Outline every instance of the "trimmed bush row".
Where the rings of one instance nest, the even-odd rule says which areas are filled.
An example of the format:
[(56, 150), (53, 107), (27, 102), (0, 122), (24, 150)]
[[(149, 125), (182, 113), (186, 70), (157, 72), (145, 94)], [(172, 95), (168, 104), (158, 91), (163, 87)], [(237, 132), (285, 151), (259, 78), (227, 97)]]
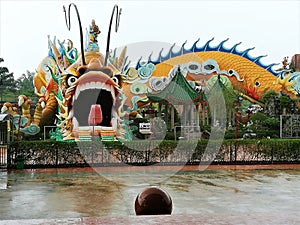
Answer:
[(160, 163), (175, 164), (219, 163), (264, 163), (287, 162), (297, 163), (300, 162), (300, 139), (263, 139), (259, 140), (253, 139), (246, 140), (230, 140), (210, 141), (206, 140), (196, 141), (173, 141), (169, 140), (157, 141), (134, 141), (126, 143), (116, 142), (92, 142), (88, 141), (80, 142), (32, 141), (22, 141), (18, 143), (13, 143), (9, 146), (8, 163), (9, 167), (15, 167), (18, 161), (23, 160), (25, 167), (53, 167), (76, 166), (88, 166), (92, 164), (106, 165), (109, 164), (142, 164), (140, 165)]

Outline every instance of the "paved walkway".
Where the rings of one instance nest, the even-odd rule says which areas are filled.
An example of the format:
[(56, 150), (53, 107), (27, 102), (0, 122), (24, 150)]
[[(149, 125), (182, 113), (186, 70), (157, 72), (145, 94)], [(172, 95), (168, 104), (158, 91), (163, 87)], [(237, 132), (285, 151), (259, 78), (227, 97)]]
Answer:
[[(186, 207), (195, 207), (194, 202), (190, 205), (185, 205), (178, 214), (178, 212), (171, 215), (145, 216), (135, 216), (133, 212), (127, 216), (118, 212), (112, 216), (108, 215), (100, 215), (84, 217), (84, 215), (68, 215), (64, 217), (50, 211), (45, 211), (44, 216), (32, 218), (51, 218), (49, 219), (29, 219), (1, 220), (1, 213), (0, 216), (0, 225), (32, 225), (67, 225), (72, 224), (76, 225), (97, 224), (187, 224), (249, 224), (253, 225), (260, 224), (300, 224), (300, 213), (296, 209), (300, 204), (297, 193), (299, 181), (296, 176), (287, 171), (292, 170), (299, 171), (300, 164), (276, 164), (272, 165), (228, 165), (190, 166), (178, 167), (174, 166), (122, 167), (76, 168), (58, 168), (11, 171), (13, 173), (27, 174), (25, 177), (36, 171), (39, 176), (45, 175), (40, 180), (49, 179), (49, 182), (45, 182), (45, 185), (40, 187), (40, 191), (45, 191), (37, 196), (42, 198), (47, 191), (48, 183), (51, 184), (51, 174), (46, 173), (72, 172), (77, 175), (81, 172), (92, 172), (98, 169), (109, 172), (122, 171), (136, 171), (148, 169), (151, 170), (183, 170), (187, 171), (196, 170), (227, 170), (226, 173), (231, 170), (234, 174), (233, 180), (219, 180), (215, 176), (219, 174), (219, 177), (225, 175), (225, 172), (219, 171), (221, 173), (208, 172), (206, 176), (202, 177), (197, 184), (191, 184), (187, 183), (187, 190), (180, 184), (186, 184), (183, 182), (189, 182), (189, 177), (183, 181), (180, 176), (165, 185), (172, 187), (178, 183), (178, 190), (174, 190), (173, 199), (176, 203), (181, 202), (188, 203), (196, 199), (197, 200), (196, 196), (190, 195), (188, 191), (196, 191), (197, 195), (204, 195), (212, 191), (217, 203), (213, 204), (214, 198), (209, 203), (215, 213), (201, 212), (196, 210), (185, 212)], [(266, 180), (262, 180), (262, 176), (258, 173), (256, 177), (252, 177), (252, 171), (245, 171), (247, 174), (235, 174), (236, 170), (264, 170), (269, 175)], [(119, 197), (128, 198), (132, 200), (138, 192), (138, 187), (128, 187), (130, 191), (126, 189), (121, 195), (117, 192)], [(275, 197), (276, 201), (280, 201), (279, 206), (284, 205), (286, 196), (289, 203), (284, 207), (278, 207), (284, 209), (273, 211), (271, 208), (274, 201), (268, 201)], [(235, 209), (241, 207), (246, 207), (246, 210), (219, 211), (217, 207), (230, 208), (230, 204)], [(77, 190), (82, 184), (76, 186), (76, 180), (66, 180), (74, 186), (61, 187), (66, 191), (72, 187)], [(273, 179), (273, 173), (272, 169), (280, 171), (274, 171), (277, 175), (284, 172), (280, 170), (287, 170), (286, 176), (278, 178), (281, 180)], [(262, 202), (260, 198), (264, 198), (268, 209), (261, 213), (259, 206)], [(80, 195), (76, 195), (75, 198), (80, 204), (89, 202), (87, 198), (79, 199)], [(253, 192), (255, 195), (254, 200), (251, 200), (251, 207), (247, 205), (252, 197)], [(0, 208), (5, 202), (5, 198), (0, 199)], [(33, 177), (28, 184), (30, 184), (40, 177)], [(118, 210), (120, 210), (120, 202), (117, 202)], [(294, 186), (289, 188), (292, 179)], [(31, 212), (35, 206), (31, 204)], [(27, 204), (31, 203), (32, 197), (31, 197)], [(64, 203), (58, 201), (59, 206)], [(128, 204), (131, 209), (133, 204)], [(201, 196), (197, 199), (205, 199)], [(14, 201), (8, 201), (10, 205)], [(272, 189), (278, 188), (277, 192)], [(98, 181), (98, 177), (93, 180)], [(283, 195), (278, 197), (278, 193)], [(217, 195), (222, 195), (219, 199)], [(223, 198), (223, 202), (218, 201)], [(5, 217), (10, 219), (15, 217)], [(18, 187), (17, 182), (14, 186)], [(18, 182), (25, 178), (21, 178)]]
[(189, 225), (198, 224), (196, 225), (203, 224), (207, 225), (212, 224), (223, 225), (234, 224), (265, 225), (300, 224), (300, 212), (298, 213), (271, 213), (241, 214), (230, 215), (226, 214), (222, 215), (169, 215), (147, 216), (138, 216), (122, 217), (108, 218), (104, 217), (102, 218), (98, 217), (82, 218), (53, 219), (17, 220), (12, 220), (0, 221), (0, 225), (67, 225), (87, 225), (106, 224), (104, 225), (113, 224), (139, 225), (144, 224), (168, 224), (172, 225), (177, 224), (187, 224)]

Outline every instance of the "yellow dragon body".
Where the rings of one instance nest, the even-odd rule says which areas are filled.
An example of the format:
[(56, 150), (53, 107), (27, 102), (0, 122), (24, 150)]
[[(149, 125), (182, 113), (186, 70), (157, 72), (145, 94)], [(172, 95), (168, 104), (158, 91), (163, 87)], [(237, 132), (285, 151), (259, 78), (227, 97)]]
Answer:
[(168, 84), (177, 71), (179, 66), (183, 74), (192, 87), (200, 89), (208, 88), (217, 76), (224, 77), (226, 81), (229, 80), (234, 89), (242, 93), (250, 99), (259, 100), (267, 91), (284, 92), (293, 98), (297, 98), (296, 81), (295, 77), (286, 70), (280, 71), (275, 71), (271, 68), (276, 64), (264, 65), (260, 62), (261, 56), (254, 58), (249, 55), (249, 52), (252, 48), (241, 52), (236, 50), (238, 44), (229, 49), (226, 48), (222, 45), (228, 40), (225, 40), (215, 47), (210, 46), (211, 39), (203, 46), (199, 48), (196, 41), (191, 49), (185, 49), (184, 44), (179, 52), (173, 52), (171, 48), (165, 57), (160, 54), (156, 60), (148, 59), (148, 61), (142, 63), (139, 61), (136, 66), (127, 68), (124, 77), (124, 81), (122, 85), (124, 93), (126, 97), (125, 104), (132, 110), (136, 110), (142, 102), (147, 102), (147, 93), (157, 93), (163, 90)]

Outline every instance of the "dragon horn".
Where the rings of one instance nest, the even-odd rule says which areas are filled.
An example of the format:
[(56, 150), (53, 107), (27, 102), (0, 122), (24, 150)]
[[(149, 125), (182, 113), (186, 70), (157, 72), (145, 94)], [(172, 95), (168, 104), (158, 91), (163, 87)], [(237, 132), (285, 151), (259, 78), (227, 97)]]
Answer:
[(74, 3), (70, 3), (72, 4), (69, 4), (68, 13), (68, 19), (67, 16), (66, 10), (64, 5), (63, 8), (65, 15), (65, 16), (66, 25), (68, 29), (69, 31), (71, 27), (70, 18), (70, 9), (72, 5), (73, 5), (76, 11), (79, 25), (80, 35), (81, 51), (82, 61), (82, 65), (86, 65), (84, 53), (83, 40), (83, 35), (81, 22), (79, 14), (77, 7)]

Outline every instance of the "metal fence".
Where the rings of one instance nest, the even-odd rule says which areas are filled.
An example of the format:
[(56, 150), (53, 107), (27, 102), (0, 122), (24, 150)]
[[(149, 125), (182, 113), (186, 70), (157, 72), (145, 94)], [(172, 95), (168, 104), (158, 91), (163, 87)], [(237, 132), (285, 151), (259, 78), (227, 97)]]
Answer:
[(280, 138), (299, 138), (300, 136), (300, 115), (297, 115), (293, 114), (291, 115), (280, 115)]
[(286, 141), (283, 143), (272, 142), (268, 141), (230, 142), (224, 143), (217, 149), (207, 149), (207, 142), (199, 142), (187, 141), (180, 147), (177, 142), (168, 143), (161, 146), (155, 141), (147, 142), (134, 142), (121, 145), (105, 145), (100, 142), (83, 141), (76, 144), (61, 146), (49, 143), (49, 146), (42, 147), (38, 147), (23, 145), (22, 149), (13, 147), (9, 149), (7, 159), (8, 167), (14, 168), (18, 165), (23, 165), (28, 168), (41, 167), (61, 167), (106, 166), (122, 165), (126, 164), (133, 165), (149, 165), (158, 164), (162, 165), (179, 164), (205, 164), (209, 163), (220, 164), (237, 164), (268, 163), (300, 163), (300, 146), (298, 141)]
[(7, 114), (0, 114), (0, 145), (4, 145), (8, 144), (12, 141), (13, 141), (14, 138), (13, 131), (14, 133), (13, 118), (11, 115)]
[(7, 168), (7, 146), (5, 145), (0, 145), (0, 169)]

